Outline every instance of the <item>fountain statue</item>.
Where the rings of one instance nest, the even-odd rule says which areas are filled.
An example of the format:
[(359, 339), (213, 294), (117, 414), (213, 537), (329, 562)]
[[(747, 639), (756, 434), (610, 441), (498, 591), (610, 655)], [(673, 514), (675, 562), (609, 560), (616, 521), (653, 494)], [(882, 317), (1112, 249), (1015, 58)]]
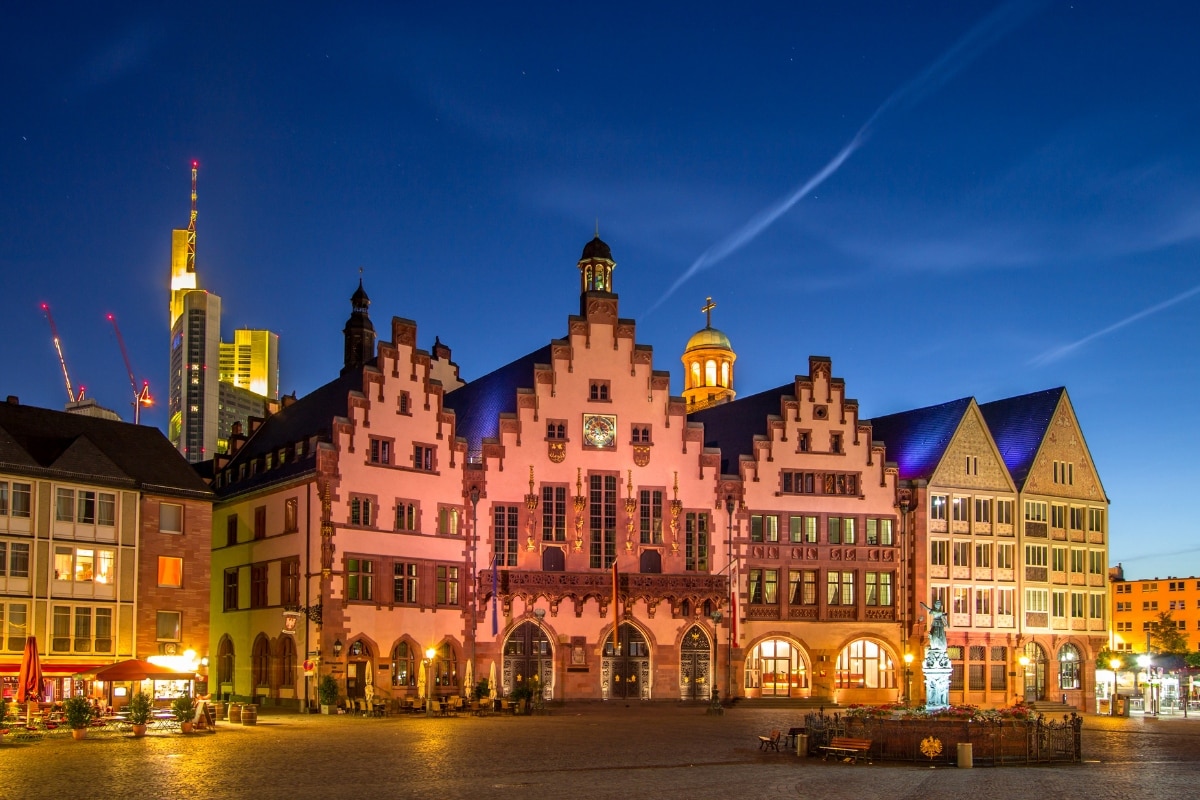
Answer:
[(952, 669), (947, 651), (946, 629), (947, 615), (943, 608), (942, 601), (938, 599), (931, 608), (922, 602), (921, 606), (930, 614), (929, 643), (925, 650), (923, 669), (926, 687), (926, 709), (932, 711), (949, 707), (949, 691), (950, 677)]

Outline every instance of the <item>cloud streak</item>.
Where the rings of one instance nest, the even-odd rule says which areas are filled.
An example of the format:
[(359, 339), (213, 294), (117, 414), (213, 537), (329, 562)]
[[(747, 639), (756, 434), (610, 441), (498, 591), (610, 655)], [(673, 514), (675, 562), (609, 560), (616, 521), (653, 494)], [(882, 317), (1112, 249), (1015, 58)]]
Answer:
[(719, 263), (751, 242), (809, 193), (826, 181), (863, 145), (876, 128), (878, 121), (895, 108), (913, 106), (925, 96), (941, 87), (1001, 38), (1028, 18), (1041, 4), (1027, 0), (1015, 0), (999, 7), (978, 23), (950, 48), (915, 77), (896, 90), (877, 108), (849, 142), (820, 170), (791, 193), (758, 213), (740, 228), (702, 253), (651, 307), (646, 313), (652, 313), (694, 275)]
[(1112, 333), (1138, 321), (1184, 301), (1200, 293), (1200, 286), (1196, 286), (1167, 300), (1138, 312), (1115, 323), (1101, 330), (1095, 332), (1076, 341), (1047, 351), (1030, 360), (1029, 366), (1043, 366), (1057, 361), (1073, 353), (1092, 341)]

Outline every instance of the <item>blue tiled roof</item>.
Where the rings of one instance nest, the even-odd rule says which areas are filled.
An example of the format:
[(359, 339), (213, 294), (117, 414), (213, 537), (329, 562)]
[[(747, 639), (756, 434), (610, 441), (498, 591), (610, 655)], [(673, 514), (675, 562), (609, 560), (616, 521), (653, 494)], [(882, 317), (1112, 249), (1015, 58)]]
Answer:
[(994, 439), (1018, 489), (1022, 489), (1032, 466), (1034, 458), (1044, 438), (1053, 415), (1066, 390), (1063, 386), (1052, 389), (1000, 400), (981, 405), (981, 410)]
[(466, 384), (444, 395), (443, 408), (454, 410), (456, 417), (456, 435), (467, 440), (470, 455), (481, 453), (483, 439), (499, 437), (499, 418), (502, 413), (515, 413), (517, 409), (517, 389), (534, 387), (534, 365), (551, 363), (551, 345), (546, 345), (488, 374)]
[(930, 479), (941, 461), (950, 442), (970, 404), (972, 398), (968, 397), (941, 404), (875, 418), (867, 421), (872, 425), (872, 439), (886, 444), (886, 460), (897, 462), (900, 480)]
[(782, 397), (793, 395), (795, 387), (794, 382), (753, 395), (691, 414), (688, 418), (689, 422), (700, 422), (704, 424), (704, 447), (720, 447), (722, 459), (721, 472), (725, 474), (736, 474), (739, 456), (753, 454), (753, 442), (756, 435), (767, 436), (768, 415), (780, 416)]

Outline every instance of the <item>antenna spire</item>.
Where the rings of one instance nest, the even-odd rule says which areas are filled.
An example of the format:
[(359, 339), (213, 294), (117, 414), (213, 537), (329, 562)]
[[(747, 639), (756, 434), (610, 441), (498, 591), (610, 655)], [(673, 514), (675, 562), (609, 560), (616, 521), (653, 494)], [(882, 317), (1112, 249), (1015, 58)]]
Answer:
[(191, 171), (191, 207), (187, 235), (187, 262), (186, 269), (188, 273), (195, 273), (196, 239), (197, 197), (197, 183), (198, 161), (193, 160)]

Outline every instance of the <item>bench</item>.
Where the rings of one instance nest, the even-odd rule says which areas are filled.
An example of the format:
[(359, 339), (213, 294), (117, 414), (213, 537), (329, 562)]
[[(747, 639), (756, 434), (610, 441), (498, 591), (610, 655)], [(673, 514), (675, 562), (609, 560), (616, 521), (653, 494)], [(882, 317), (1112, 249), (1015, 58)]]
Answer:
[(869, 751), (872, 744), (872, 740), (846, 737), (832, 737), (830, 744), (821, 747), (825, 752), (823, 760), (827, 760), (829, 756), (833, 755), (840, 758), (844, 757), (846, 761), (853, 760), (856, 764), (860, 757), (866, 755), (870, 764)]
[(769, 735), (764, 736), (762, 735), (758, 736), (760, 743), (760, 750), (772, 750), (779, 751), (779, 745), (782, 734), (779, 728), (771, 731)]

